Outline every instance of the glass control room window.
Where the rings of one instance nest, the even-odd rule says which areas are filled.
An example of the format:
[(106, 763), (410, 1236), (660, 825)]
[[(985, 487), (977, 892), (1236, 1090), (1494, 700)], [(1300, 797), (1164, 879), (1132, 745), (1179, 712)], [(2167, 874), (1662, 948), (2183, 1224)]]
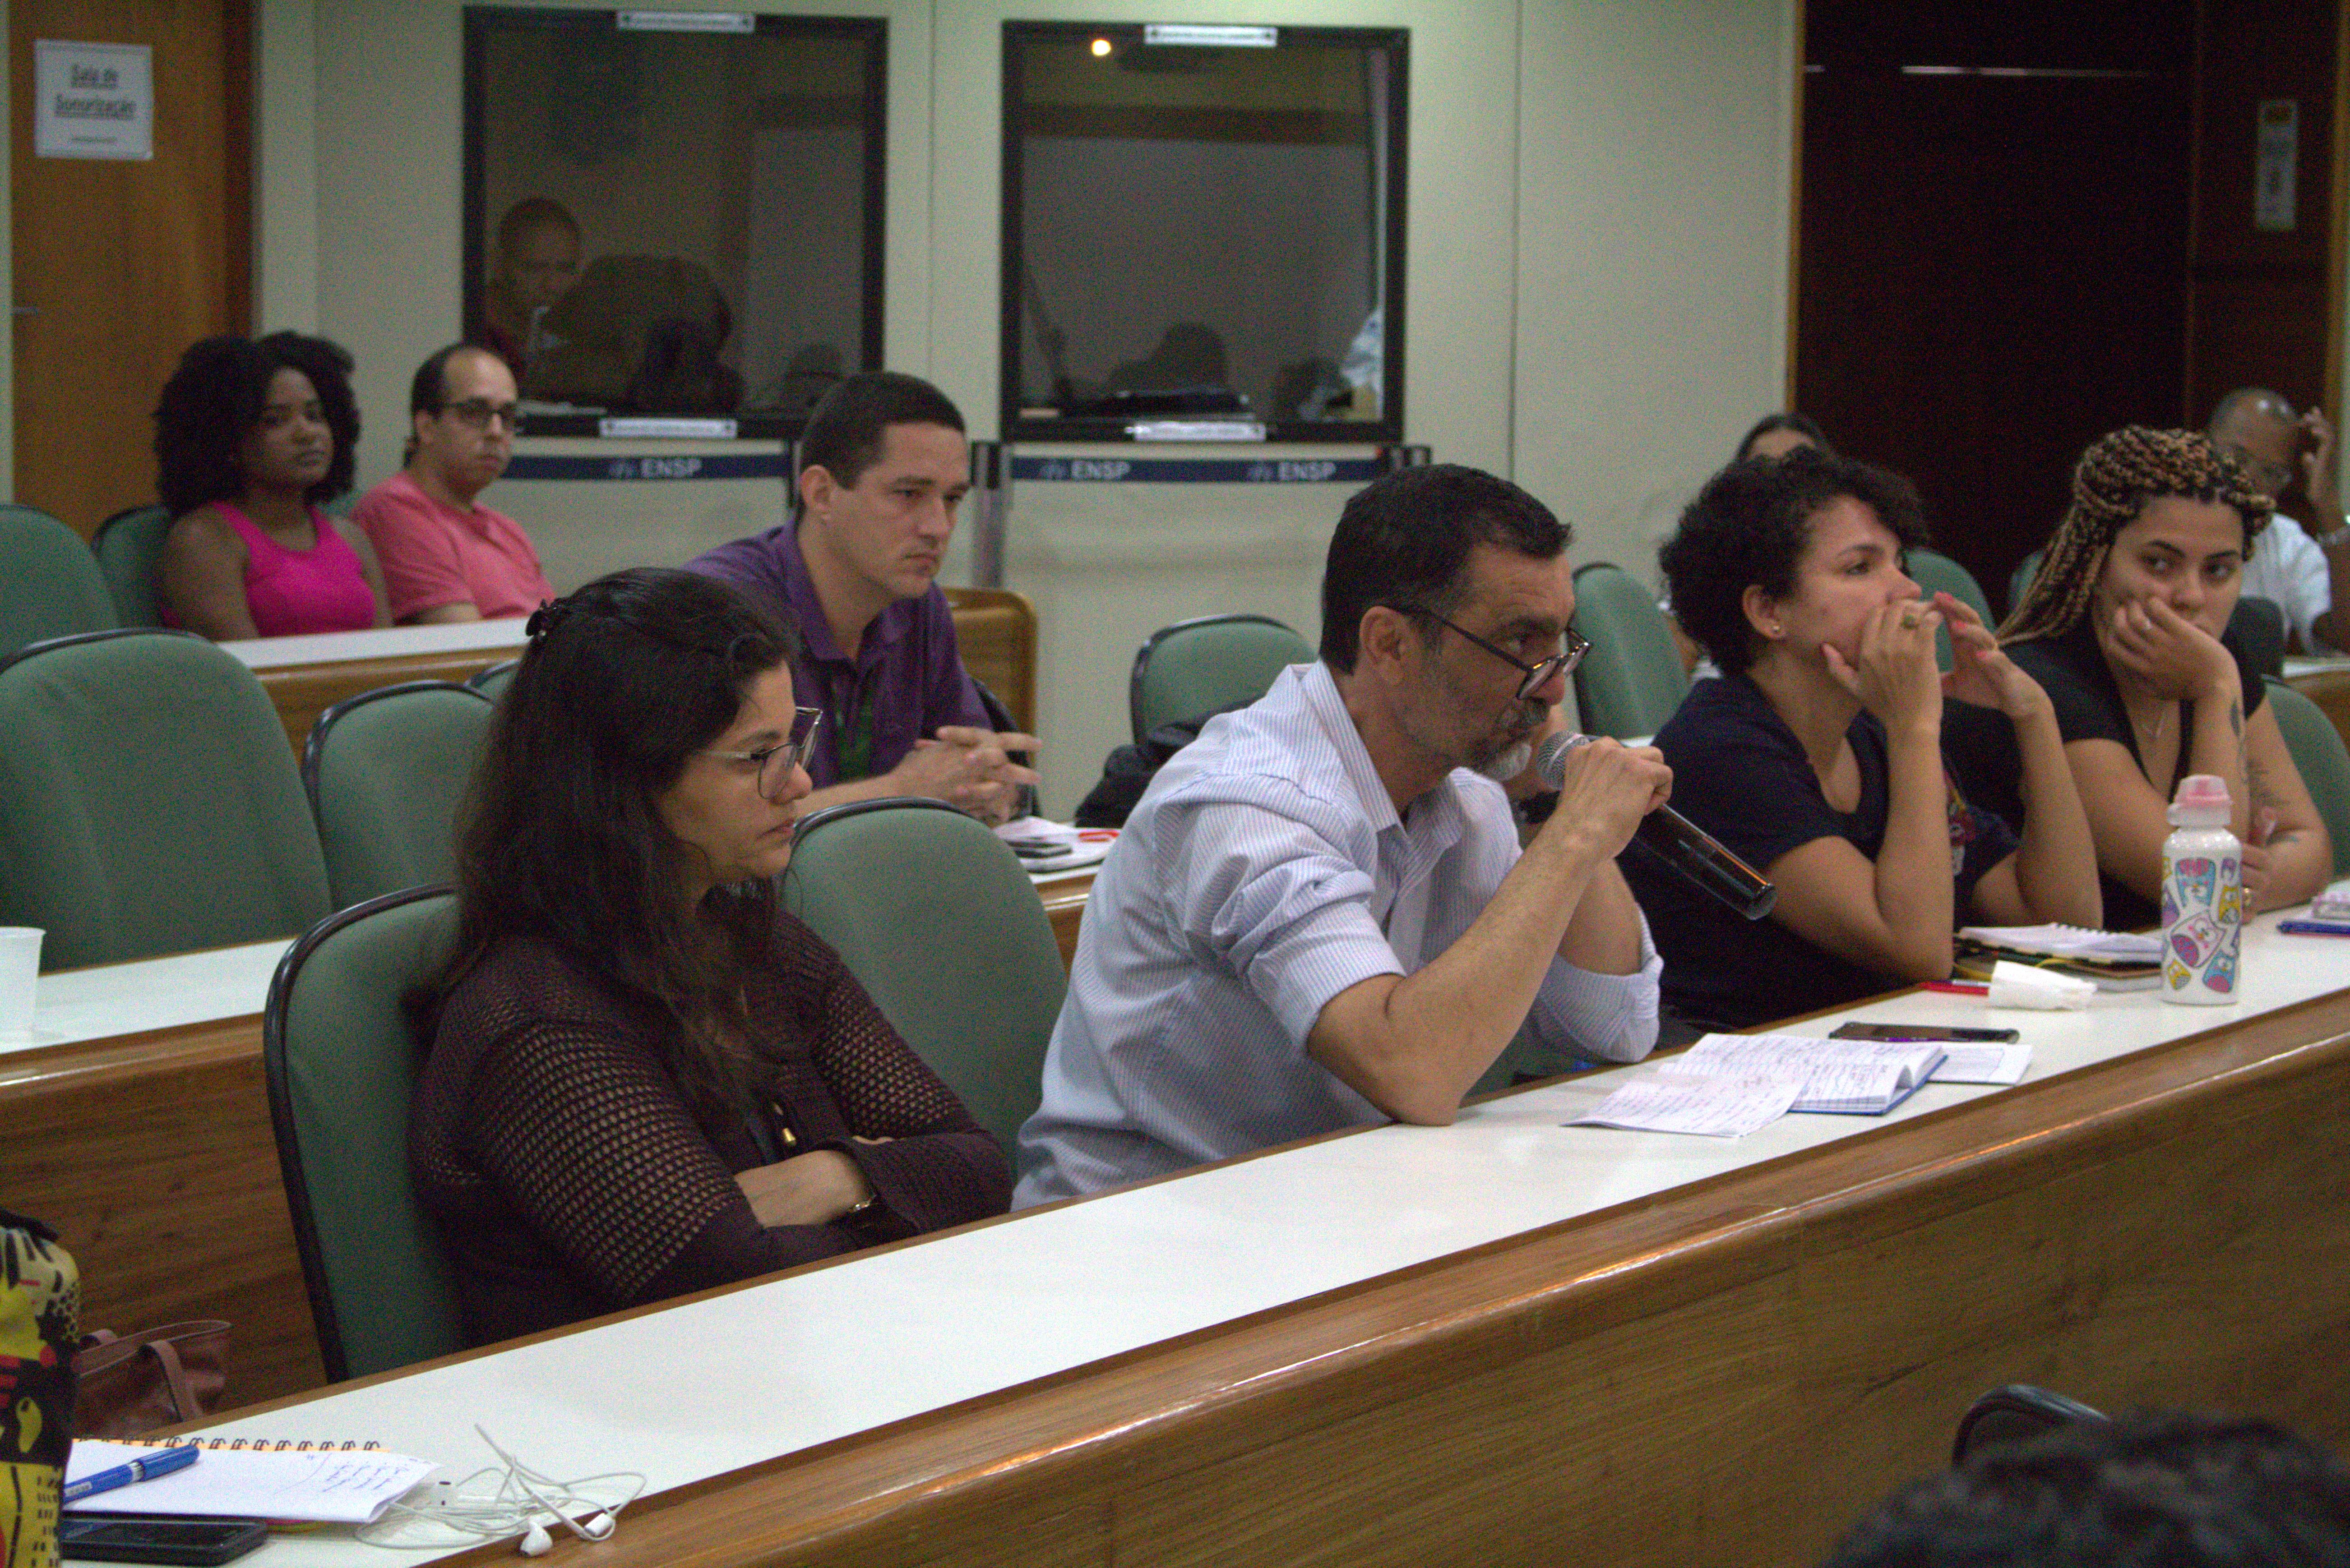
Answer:
[(1407, 33), (1396, 30), (1012, 23), (1005, 24), (1004, 429), (1019, 440), (1121, 441), (1152, 434), (1178, 439), (1188, 425), (1278, 441), (1400, 440), (1403, 189)]
[(469, 5), (465, 14), (464, 315), (468, 335), (499, 350), (515, 369), (533, 432), (597, 434), (604, 415), (733, 420), (740, 435), (792, 435), (815, 400), (845, 374), (880, 366), (885, 20)]

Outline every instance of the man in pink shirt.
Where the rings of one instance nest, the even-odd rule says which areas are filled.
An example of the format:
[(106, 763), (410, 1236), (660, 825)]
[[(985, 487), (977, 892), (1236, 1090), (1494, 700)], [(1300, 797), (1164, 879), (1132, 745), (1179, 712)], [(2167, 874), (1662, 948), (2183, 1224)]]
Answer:
[(554, 594), (529, 540), (515, 521), (475, 500), (506, 468), (517, 423), (517, 389), (511, 372), (494, 352), (459, 343), (438, 351), (419, 369), (411, 386), (411, 435), (404, 471), (369, 491), (352, 514), (375, 545), (395, 622), (431, 623), (525, 616)]

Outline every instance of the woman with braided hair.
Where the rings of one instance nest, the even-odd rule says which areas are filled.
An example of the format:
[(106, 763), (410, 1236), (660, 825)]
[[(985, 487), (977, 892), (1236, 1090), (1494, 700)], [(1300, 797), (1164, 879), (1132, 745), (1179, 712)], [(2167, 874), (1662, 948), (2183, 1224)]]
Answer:
[[(2097, 848), (2107, 920), (2117, 929), (2155, 923), (2167, 804), (2184, 775), (2211, 774), (2227, 782), (2244, 857), (2247, 899), (2254, 910), (2301, 902), (2321, 889), (2331, 872), (2331, 846), (2322, 822), (2287, 750), (2257, 673), (2223, 638), (2241, 589), (2241, 572), (2272, 512), (2272, 499), (2254, 489), (2236, 460), (2198, 432), (2127, 426), (2087, 449), (2074, 472), (2074, 499), (2029, 589), (2000, 632), (2010, 656), (2050, 693)], [(1970, 732), (1960, 774), (1988, 800), (2007, 766), (1996, 740)]]

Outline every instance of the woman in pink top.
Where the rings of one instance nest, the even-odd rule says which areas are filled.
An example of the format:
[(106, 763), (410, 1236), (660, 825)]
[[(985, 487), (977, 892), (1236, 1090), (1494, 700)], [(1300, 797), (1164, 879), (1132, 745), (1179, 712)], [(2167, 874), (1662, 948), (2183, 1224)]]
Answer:
[(165, 387), (155, 417), (160, 501), (175, 515), (161, 557), (163, 620), (218, 640), (361, 629), (388, 624), (382, 587), (372, 565), (360, 557), (319, 505), (350, 490), (359, 420), (348, 379), (352, 362), (345, 350), (324, 339), (283, 331), (255, 340), (222, 336), (193, 344)]

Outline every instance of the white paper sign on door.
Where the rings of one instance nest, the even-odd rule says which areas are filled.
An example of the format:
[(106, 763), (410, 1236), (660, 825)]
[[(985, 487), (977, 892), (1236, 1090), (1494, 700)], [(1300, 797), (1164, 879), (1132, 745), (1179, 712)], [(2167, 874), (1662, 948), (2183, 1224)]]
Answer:
[(35, 123), (37, 157), (125, 160), (151, 160), (154, 106), (151, 48), (146, 46), (40, 40), (35, 42)]

